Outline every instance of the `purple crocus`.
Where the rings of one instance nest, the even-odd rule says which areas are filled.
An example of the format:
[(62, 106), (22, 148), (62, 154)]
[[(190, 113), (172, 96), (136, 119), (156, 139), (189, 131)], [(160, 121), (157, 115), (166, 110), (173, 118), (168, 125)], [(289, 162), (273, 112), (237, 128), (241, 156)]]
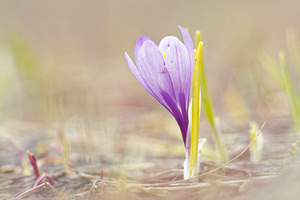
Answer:
[(137, 41), (134, 48), (134, 56), (136, 65), (125, 51), (125, 56), (127, 63), (133, 74), (139, 83), (157, 100), (174, 116), (180, 128), (185, 146), (186, 146), (186, 141), (189, 123), (188, 113), (190, 97), (190, 91), (192, 76), (195, 60), (193, 43), (190, 35), (183, 27), (179, 26), (183, 39), (183, 44), (177, 37), (169, 36), (163, 38), (157, 46), (151, 39), (145, 36), (140, 37)]

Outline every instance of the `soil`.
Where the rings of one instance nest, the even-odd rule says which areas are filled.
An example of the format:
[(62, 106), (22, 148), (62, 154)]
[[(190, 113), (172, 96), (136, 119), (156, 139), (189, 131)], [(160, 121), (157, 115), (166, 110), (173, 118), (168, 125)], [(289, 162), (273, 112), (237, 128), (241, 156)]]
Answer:
[[(159, 150), (157, 142), (164, 143), (166, 149), (176, 149), (180, 143), (175, 139), (167, 135), (162, 137), (152, 135), (147, 137), (147, 133), (137, 134), (138, 131), (129, 131), (123, 135), (115, 133), (110, 135), (94, 126), (89, 126), (88, 130), (72, 125), (65, 126), (63, 133), (69, 147), (68, 166), (62, 165), (62, 147), (57, 132), (57, 128), (29, 122), (11, 121), (1, 124), (0, 144), (0, 199), (27, 199), (120, 199), (223, 199), (249, 199), (253, 198), (266, 200), (266, 196), (259, 196), (261, 190), (270, 191), (273, 183), (284, 183), (281, 173), (292, 166), (297, 165), (297, 161), (290, 156), (289, 149), (291, 144), (294, 140), (294, 135), (288, 131), (263, 131), (265, 142), (262, 162), (255, 164), (250, 162), (248, 150), (228, 164), (223, 167), (221, 163), (203, 155), (199, 177), (191, 180), (183, 180), (183, 153), (178, 155), (167, 153), (165, 149)], [(27, 148), (37, 156), (40, 170), (53, 178), (57, 182), (51, 185), (47, 179), (39, 184), (45, 184), (31, 191), (36, 180), (32, 173), (24, 176), (24, 169), (32, 171), (26, 156), (27, 167), (22, 168), (18, 151), (26, 152)], [(249, 142), (246, 134), (236, 133), (225, 133), (225, 141), (232, 159), (245, 149)]]

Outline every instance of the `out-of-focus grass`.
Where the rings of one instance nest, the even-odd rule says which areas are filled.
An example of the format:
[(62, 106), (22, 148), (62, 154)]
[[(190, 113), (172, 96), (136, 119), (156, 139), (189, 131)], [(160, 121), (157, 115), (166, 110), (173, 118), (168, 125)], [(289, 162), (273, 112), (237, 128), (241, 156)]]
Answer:
[(25, 120), (31, 120), (45, 122), (53, 121), (55, 115), (57, 115), (57, 109), (54, 101), (54, 97), (51, 93), (50, 87), (50, 83), (53, 77), (50, 73), (47, 74), (36, 52), (29, 42), (22, 34), (12, 33), (7, 36), (6, 40), (2, 40), (0, 44), (0, 115), (4, 119), (13, 118)]
[(293, 118), (294, 125), (298, 133), (300, 126), (300, 89), (298, 84), (297, 84), (300, 78), (299, 67), (300, 53), (299, 48), (300, 44), (297, 36), (294, 31), (287, 31), (287, 42), (290, 56), (291, 56), (292, 60), (290, 65), (288, 61), (286, 55), (284, 51), (279, 51), (279, 58), (277, 62), (269, 56), (265, 54), (260, 57), (260, 61), (267, 72), (273, 77), (274, 81), (278, 84), (282, 91), (284, 91), (288, 98)]
[(8, 40), (8, 46), (13, 56), (15, 65), (14, 65), (24, 87), (23, 88), (32, 96), (31, 100), (35, 101), (34, 105), (38, 108), (34, 110), (40, 111), (39, 115), (44, 119), (48, 118), (51, 111), (53, 110), (51, 101), (50, 96), (49, 88), (47, 84), (48, 77), (45, 76), (43, 71), (40, 65), (33, 49), (31, 48), (29, 42), (20, 35), (16, 34), (12, 34)]
[[(5, 119), (13, 118), (20, 120), (30, 120), (42, 122), (62, 122), (77, 114), (81, 115), (80, 111), (92, 109), (96, 111), (97, 95), (89, 92), (85, 85), (93, 86), (82, 69), (76, 70), (79, 67), (70, 68), (67, 64), (61, 65), (56, 63), (56, 58), (39, 52), (27, 37), (19, 32), (13, 32), (4, 37), (0, 44), (0, 115), (5, 115)], [(82, 103), (86, 106), (77, 106), (78, 103)], [(87, 103), (93, 102), (93, 105)]]
[(279, 59), (281, 70), (282, 78), (284, 89), (287, 94), (290, 103), (292, 114), (293, 114), (294, 124), (297, 130), (299, 130), (300, 128), (300, 123), (299, 118), (300, 120), (300, 114), (299, 105), (300, 101), (296, 87), (292, 83), (292, 79), (290, 74), (288, 70), (288, 66), (285, 54), (284, 52), (279, 52)]

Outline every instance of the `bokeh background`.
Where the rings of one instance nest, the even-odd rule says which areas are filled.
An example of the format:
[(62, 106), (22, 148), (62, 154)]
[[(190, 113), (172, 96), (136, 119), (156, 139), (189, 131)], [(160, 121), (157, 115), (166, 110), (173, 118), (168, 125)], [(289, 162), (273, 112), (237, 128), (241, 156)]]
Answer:
[(130, 72), (124, 59), (124, 50), (132, 55), (135, 42), (140, 35), (147, 35), (158, 43), (163, 36), (170, 35), (181, 36), (177, 26), (180, 25), (188, 28), (193, 37), (196, 29), (201, 30), (204, 43), (206, 69), (210, 90), (218, 115), (223, 118), (237, 120), (247, 123), (251, 120), (265, 121), (266, 117), (277, 116), (279, 112), (275, 105), (274, 98), (268, 98), (270, 89), (265, 90), (264, 86), (270, 80), (258, 60), (258, 56), (264, 51), (276, 58), (278, 50), (286, 48), (285, 36), (288, 28), (300, 28), (300, 4), (298, 0), (284, 1), (195, 1), (139, 1), (135, 0), (123, 1), (76, 1), (40, 1), (36, 0), (22, 1), (9, 0), (0, 2), (1, 96), (1, 119), (12, 118), (22, 120), (45, 121), (67, 120), (73, 116), (104, 118), (109, 117), (123, 118), (137, 111), (147, 111), (155, 109), (159, 112), (167, 114), (154, 99), (140, 87)]
[[(207, 79), (210, 93), (216, 115), (220, 117), (222, 130), (226, 135), (226, 142), (231, 158), (248, 145), (249, 122), (254, 121), (260, 125), (267, 121), (264, 131), (266, 138), (265, 149), (263, 153), (263, 164), (258, 167), (245, 166), (243, 161), (249, 162), (249, 153), (241, 157), (242, 163), (233, 163), (241, 169), (251, 169), (247, 175), (255, 169), (258, 174), (276, 172), (285, 167), (290, 145), (294, 141), (292, 114), (287, 95), (262, 65), (259, 58), (266, 54), (277, 61), (279, 49), (288, 52), (286, 37), (287, 30), (300, 31), (300, 0), (284, 0), (230, 0), (224, 1), (184, 0), (84, 0), (45, 1), (37, 0), (1, 0), (0, 5), (0, 165), (13, 165), (12, 171), (21, 166), (27, 149), (34, 153), (39, 160), (49, 157), (62, 158), (62, 143), (66, 142), (69, 149), (69, 164), (81, 171), (91, 172), (91, 167), (95, 168), (95, 174), (104, 169), (104, 177), (136, 179), (154, 172), (160, 173), (163, 169), (182, 169), (184, 150), (179, 129), (175, 121), (167, 111), (139, 85), (131, 73), (124, 58), (125, 50), (132, 56), (135, 42), (140, 35), (147, 35), (158, 43), (164, 36), (173, 35), (182, 38), (177, 25), (185, 26), (193, 37), (196, 30), (201, 30), (204, 46), (204, 55)], [(208, 147), (213, 147), (213, 141), (210, 134), (210, 128), (203, 113), (200, 121), (201, 137), (208, 137)], [(299, 68), (292, 68), (289, 64), (293, 86), (299, 90)], [(12, 196), (33, 186), (29, 181), (28, 186), (5, 192)], [(289, 135), (273, 135), (278, 132), (283, 132)], [(177, 171), (176, 178), (183, 174)], [(58, 184), (64, 184), (63, 180), (58, 180)], [(171, 175), (167, 180), (175, 178)]]
[[(287, 100), (262, 66), (258, 59), (261, 54), (266, 53), (276, 59), (280, 49), (286, 50), (286, 31), (291, 28), (296, 30), (300, 28), (300, 2), (296, 0), (284, 1), (279, 0), (255, 1), (182, 1), (178, 0), (166, 1), (143, 1), (138, 0), (118, 1), (71, 0), (61, 1), (45, 1), (33, 0), (21, 1), (0, 1), (0, 112), (2, 122), (10, 120), (44, 123), (63, 123), (76, 117), (84, 120), (101, 121), (113, 121), (113, 128), (122, 133), (125, 125), (138, 126), (143, 119), (150, 121), (162, 117), (176, 127), (175, 121), (136, 81), (128, 68), (124, 58), (125, 50), (132, 56), (135, 42), (140, 35), (147, 35), (158, 43), (163, 36), (170, 35), (181, 37), (178, 25), (187, 27), (193, 37), (196, 30), (201, 30), (204, 44), (205, 63), (208, 83), (216, 113), (225, 123), (224, 127), (248, 129), (249, 121), (254, 120), (260, 123), (267, 121), (275, 126), (291, 126), (291, 116)], [(202, 117), (203, 127), (207, 126), (206, 119)], [(179, 130), (174, 128), (175, 133), (180, 135)], [(157, 129), (161, 128), (163, 124), (158, 124)]]

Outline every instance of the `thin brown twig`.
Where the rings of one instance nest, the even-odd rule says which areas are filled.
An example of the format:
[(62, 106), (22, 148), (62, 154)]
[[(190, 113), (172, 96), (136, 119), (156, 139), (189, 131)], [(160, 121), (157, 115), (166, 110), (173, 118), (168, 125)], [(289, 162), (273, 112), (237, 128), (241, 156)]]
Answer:
[(93, 183), (92, 187), (90, 189), (88, 194), (88, 198), (86, 199), (90, 200), (92, 196), (93, 192), (93, 191), (96, 187), (96, 185), (99, 179), (99, 176)]
[(41, 183), (40, 185), (35, 186), (32, 188), (22, 193), (15, 198), (20, 199), (24, 197), (25, 197), (33, 192), (34, 192), (39, 189), (45, 186), (47, 186), (52, 190), (55, 195), (56, 193), (56, 191), (54, 187), (48, 182), (43, 182), (45, 183)]
[(52, 186), (54, 185), (50, 185), (52, 184), (46, 181), (45, 184), (51, 189), (54, 194), (56, 194), (56, 189)]
[(19, 199), (17, 198), (22, 198), (39, 189), (47, 185), (45, 182), (28, 190), (22, 193), (15, 198)]
[(193, 182), (193, 181), (197, 180), (201, 177), (205, 176), (219, 170), (220, 169), (224, 168), (224, 167), (232, 162), (238, 158), (246, 152), (261, 133), (261, 131), (264, 127), (266, 123), (264, 122), (261, 127), (257, 132), (256, 136), (241, 152), (236, 156), (232, 159), (218, 167), (205, 173), (199, 175), (195, 177), (188, 179), (173, 181), (165, 183), (151, 184), (140, 184), (138, 185), (146, 187), (161, 186), (165, 186), (175, 184), (183, 183), (187, 183), (191, 181)]
[(43, 180), (48, 179), (48, 181), (52, 184), (56, 184), (56, 181), (50, 176), (46, 173), (43, 173), (43, 174), (39, 176), (33, 186), (35, 187), (36, 186), (40, 184)]
[(241, 156), (250, 148), (253, 143), (261, 133), (261, 131), (265, 125), (265, 121), (259, 130), (258, 130), (256, 135), (254, 139), (242, 150), (239, 154), (232, 159), (220, 166), (216, 168), (205, 173), (201, 174), (198, 176), (194, 178), (191, 179), (193, 180), (212, 173), (218, 170), (223, 168), (227, 165), (231, 163), (235, 160)]

